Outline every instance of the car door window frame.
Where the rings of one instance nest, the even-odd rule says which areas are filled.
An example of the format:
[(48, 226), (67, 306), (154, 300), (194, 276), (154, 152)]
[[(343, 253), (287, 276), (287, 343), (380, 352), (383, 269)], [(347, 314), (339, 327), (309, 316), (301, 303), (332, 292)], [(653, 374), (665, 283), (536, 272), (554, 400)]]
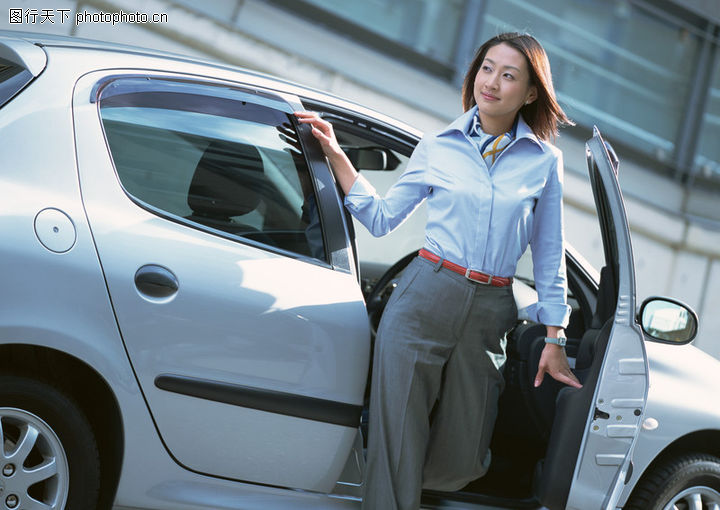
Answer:
[[(331, 185), (332, 181), (328, 168), (316, 164), (317, 154), (307, 138), (311, 136), (305, 126), (298, 124), (293, 115), (288, 115), (291, 125), (299, 139), (317, 203), (321, 226), (326, 260), (322, 260), (250, 239), (237, 236), (184, 218), (161, 209), (138, 198), (128, 191), (115, 170), (118, 182), (129, 199), (139, 206), (160, 217), (183, 225), (237, 242), (308, 262), (345, 272), (353, 272), (354, 260), (346, 254), (349, 249), (347, 240), (348, 236), (342, 224), (342, 220), (338, 220), (339, 213), (338, 198)], [(96, 82), (91, 92), (90, 102), (97, 104), (100, 119), (100, 103), (106, 90), (119, 80), (130, 79), (155, 80), (177, 84), (179, 91), (184, 86), (189, 88), (202, 87), (206, 95), (214, 97), (209, 91), (218, 91), (218, 97), (227, 97), (231, 94), (248, 94), (252, 99), (271, 107), (279, 102), (288, 106), (288, 113), (302, 107), (298, 98), (294, 95), (245, 84), (185, 76), (175, 73), (170, 74), (161, 72), (130, 72), (126, 73), (115, 73), (105, 76)], [(103, 127), (108, 153), (112, 153)], [(144, 90), (139, 87), (138, 92)], [(223, 89), (229, 92), (222, 93)]]
[[(301, 97), (303, 107), (307, 110), (319, 112), (322, 117), (352, 133), (410, 157), (415, 147), (420, 140), (420, 136), (406, 132), (362, 113), (307, 97)], [(307, 127), (306, 150), (308, 154), (313, 154), (317, 157), (312, 161), (314, 167), (322, 167), (321, 175), (329, 175), (333, 180), (334, 186), (340, 199), (340, 205), (343, 212), (342, 216), (343, 226), (350, 240), (350, 248), (354, 261), (354, 268), (359, 281), (360, 275), (359, 260), (355, 232), (352, 219), (349, 212), (344, 206), (344, 193), (332, 176), (327, 160), (322, 153), (319, 146), (310, 133), (309, 127)], [(317, 146), (317, 152), (313, 151)]]

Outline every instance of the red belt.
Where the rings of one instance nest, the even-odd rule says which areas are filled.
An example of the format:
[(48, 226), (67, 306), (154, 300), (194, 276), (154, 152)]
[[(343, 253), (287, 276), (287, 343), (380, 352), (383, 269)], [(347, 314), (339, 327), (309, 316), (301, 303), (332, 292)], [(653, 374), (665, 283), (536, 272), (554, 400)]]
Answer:
[[(489, 275), (485, 273), (477, 271), (473, 271), (444, 259), (442, 262), (442, 266), (464, 276), (468, 279), (474, 282), (499, 287), (503, 287), (512, 284), (513, 279), (509, 278)], [(440, 257), (423, 248), (419, 252), (419, 256), (436, 263), (440, 261)]]

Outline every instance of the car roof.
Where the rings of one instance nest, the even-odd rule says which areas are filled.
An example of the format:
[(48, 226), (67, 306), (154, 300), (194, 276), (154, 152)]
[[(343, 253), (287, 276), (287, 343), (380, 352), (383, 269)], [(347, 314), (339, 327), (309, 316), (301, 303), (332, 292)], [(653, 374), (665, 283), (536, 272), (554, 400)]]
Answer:
[(100, 49), (114, 49), (128, 51), (132, 51), (158, 55), (183, 57), (181, 55), (154, 49), (144, 48), (132, 45), (83, 38), (70, 36), (11, 30), (0, 30), (0, 36), (4, 37), (21, 39), (40, 46), (57, 46)]
[(73, 49), (115, 52), (168, 59), (180, 63), (198, 64), (213, 69), (243, 73), (246, 77), (272, 81), (275, 86), (286, 92), (320, 102), (344, 108), (348, 108), (403, 130), (419, 138), (423, 135), (421, 131), (403, 122), (354, 102), (340, 97), (326, 91), (307, 86), (269, 74), (250, 69), (201, 58), (160, 50), (119, 43), (67, 36), (7, 30), (0, 30), (0, 46), (6, 40), (24, 41), (38, 47), (51, 51), (53, 47), (69, 48)]

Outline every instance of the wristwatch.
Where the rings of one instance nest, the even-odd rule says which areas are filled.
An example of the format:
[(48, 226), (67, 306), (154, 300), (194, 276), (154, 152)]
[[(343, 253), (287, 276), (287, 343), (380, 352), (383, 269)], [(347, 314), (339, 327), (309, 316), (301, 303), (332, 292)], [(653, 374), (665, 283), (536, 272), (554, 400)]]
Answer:
[(545, 337), (545, 343), (551, 344), (555, 344), (560, 346), (563, 347), (566, 345), (567, 339), (564, 337), (553, 338), (549, 337)]

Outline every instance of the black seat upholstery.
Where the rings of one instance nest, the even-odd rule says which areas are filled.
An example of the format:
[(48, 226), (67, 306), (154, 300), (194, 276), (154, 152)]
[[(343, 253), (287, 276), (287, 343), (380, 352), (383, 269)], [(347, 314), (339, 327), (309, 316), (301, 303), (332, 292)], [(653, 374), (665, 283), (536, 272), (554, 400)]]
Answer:
[(198, 163), (189, 188), (187, 202), (193, 214), (186, 218), (198, 223), (234, 234), (243, 235), (259, 232), (257, 228), (235, 221), (236, 217), (248, 214), (256, 209), (267, 191), (268, 184), (264, 175), (262, 159), (257, 149), (251, 145), (220, 140), (216, 140), (210, 143)]
[[(529, 322), (518, 325), (513, 332), (512, 352), (509, 363), (513, 364), (517, 374), (515, 374), (527, 413), (538, 435), (548, 441), (555, 413), (555, 403), (558, 393), (565, 385), (546, 375), (538, 388), (534, 387), (534, 381), (537, 373), (541, 355), (545, 345), (544, 339), (546, 332), (546, 327), (541, 324)], [(583, 342), (592, 343), (591, 335), (585, 335), (581, 341), (574, 338), (568, 338), (566, 349), (569, 359), (577, 356)], [(583, 375), (575, 373), (582, 382)]]
[(547, 377), (539, 388), (534, 388), (534, 380), (538, 367), (540, 354), (544, 345), (544, 338), (547, 330), (544, 325), (528, 321), (517, 326), (513, 332), (513, 342), (511, 346), (512, 351), (510, 355), (508, 364), (512, 367), (515, 381), (518, 385), (527, 416), (531, 421), (534, 429), (541, 438), (548, 439), (554, 413), (554, 405), (555, 397), (559, 388), (555, 388), (554, 380)]

